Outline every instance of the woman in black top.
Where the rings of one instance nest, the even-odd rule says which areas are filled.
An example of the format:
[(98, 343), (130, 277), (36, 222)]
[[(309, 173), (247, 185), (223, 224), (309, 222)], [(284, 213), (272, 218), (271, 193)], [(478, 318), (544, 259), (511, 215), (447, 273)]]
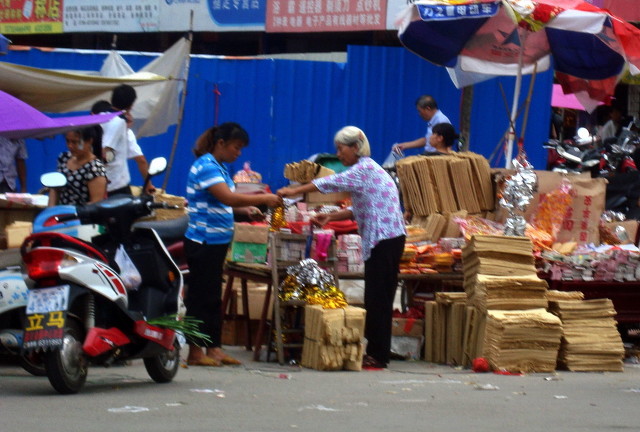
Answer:
[(107, 182), (105, 167), (100, 159), (101, 139), (101, 131), (100, 126), (93, 126), (67, 132), (65, 135), (68, 151), (61, 154), (58, 158), (58, 171), (65, 175), (68, 184), (59, 189), (51, 189), (49, 196), (49, 206), (62, 204), (67, 205), (79, 205), (96, 202), (105, 198)]

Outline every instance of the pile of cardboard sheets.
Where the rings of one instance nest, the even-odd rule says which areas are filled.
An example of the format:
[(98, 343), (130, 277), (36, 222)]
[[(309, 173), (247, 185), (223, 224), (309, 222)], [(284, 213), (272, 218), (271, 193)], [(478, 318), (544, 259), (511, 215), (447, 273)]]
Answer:
[[(445, 215), (435, 213), (425, 216), (413, 216), (412, 220), (412, 224), (423, 229), (425, 233), (425, 238), (422, 240), (426, 240), (437, 243), (440, 238), (457, 238), (462, 237), (462, 235), (459, 224), (456, 222), (456, 218), (466, 218), (468, 213), (465, 209)], [(411, 241), (409, 236), (406, 241)]]
[(473, 306), (484, 312), (489, 309), (508, 310), (521, 310), (542, 308), (546, 310), (548, 303), (545, 295), (548, 288), (547, 282), (534, 275), (512, 276), (497, 276), (481, 274), (465, 278), (464, 287), (468, 297), (468, 305)]
[(314, 178), (323, 177), (334, 173), (334, 171), (328, 168), (307, 160), (303, 160), (299, 162), (295, 162), (286, 164), (284, 170), (284, 177), (292, 181), (300, 183), (307, 183), (314, 179)]
[(494, 369), (505, 369), (512, 372), (546, 371), (555, 369), (555, 361), (560, 342), (561, 322), (553, 315), (546, 312), (548, 283), (537, 277), (531, 240), (525, 237), (486, 235), (475, 235), (463, 249), (462, 258), (465, 291), (467, 295), (467, 309), (463, 342), (463, 364), (467, 365), (476, 357), (485, 356)]
[(484, 355), (493, 370), (513, 372), (551, 372), (555, 370), (557, 357), (562, 335), (562, 324), (559, 318), (543, 309), (510, 311), (488, 310), (487, 315), (484, 348)]
[(500, 276), (529, 276), (537, 274), (534, 260), (531, 240), (527, 237), (488, 235), (474, 235), (462, 251), (462, 261), (465, 280), (477, 274)]
[(612, 301), (608, 299), (594, 299), (590, 300), (572, 299), (564, 300), (556, 299), (550, 300), (549, 309), (561, 319), (563, 326), (562, 342), (558, 359), (559, 365), (571, 371), (623, 371), (624, 348), (620, 334), (617, 329), (617, 324), (614, 317), (616, 313)]
[(363, 308), (349, 306), (337, 309), (324, 309), (318, 305), (305, 305), (305, 334), (301, 362), (302, 366), (318, 370), (352, 370), (357, 371), (361, 370), (363, 355), (363, 343), (366, 312)]
[(413, 156), (402, 159), (396, 162), (396, 167), (404, 202), (406, 207), (412, 209), (414, 215), (424, 216), (436, 213), (449, 214), (456, 211), (465, 210), (471, 213), (477, 213), (494, 209), (493, 186), (489, 164), (483, 156), (469, 152), (462, 152), (450, 155), (432, 156)]
[(463, 365), (463, 336), (465, 328), (466, 306), (467, 294), (460, 292), (436, 292), (434, 301), (425, 301), (425, 338), (424, 357), (427, 362), (444, 363), (454, 365)]

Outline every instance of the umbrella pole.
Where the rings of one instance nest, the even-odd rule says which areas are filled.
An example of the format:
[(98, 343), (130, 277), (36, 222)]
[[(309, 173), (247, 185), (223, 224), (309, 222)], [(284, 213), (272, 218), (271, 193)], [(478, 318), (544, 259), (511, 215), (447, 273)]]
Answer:
[(537, 62), (534, 66), (534, 71), (533, 71), (527, 96), (525, 103), (525, 111), (523, 121), (522, 130), (521, 128), (520, 138), (519, 142), (523, 142), (527, 126), (528, 120), (529, 111), (532, 95), (533, 89), (535, 84), (535, 80), (537, 75)]
[(518, 29), (519, 37), (521, 41), (521, 48), (519, 52), (518, 64), (518, 68), (515, 85), (512, 106), (510, 122), (511, 122), (505, 154), (505, 168), (512, 168), (513, 146), (516, 134), (515, 125), (522, 81), (522, 77), (523, 57), (525, 40), (525, 34)]

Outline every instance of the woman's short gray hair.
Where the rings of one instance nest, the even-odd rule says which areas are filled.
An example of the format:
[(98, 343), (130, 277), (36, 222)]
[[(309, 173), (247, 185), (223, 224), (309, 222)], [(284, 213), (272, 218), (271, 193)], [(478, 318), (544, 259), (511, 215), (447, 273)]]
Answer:
[(334, 138), (334, 142), (336, 146), (340, 144), (350, 146), (356, 146), (357, 150), (356, 154), (359, 156), (364, 156), (368, 157), (371, 154), (369, 142), (364, 132), (356, 126), (345, 126), (337, 132)]

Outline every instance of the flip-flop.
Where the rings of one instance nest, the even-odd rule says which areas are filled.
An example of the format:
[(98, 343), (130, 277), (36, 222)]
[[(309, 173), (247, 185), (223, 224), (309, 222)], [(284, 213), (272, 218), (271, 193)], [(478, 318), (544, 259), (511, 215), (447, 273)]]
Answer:
[(216, 359), (208, 357), (205, 356), (196, 360), (187, 360), (187, 365), (194, 366), (203, 366), (218, 367), (222, 366), (222, 362)]
[(217, 359), (221, 364), (226, 365), (239, 365), (243, 364), (238, 360), (230, 356), (226, 355), (223, 358)]

